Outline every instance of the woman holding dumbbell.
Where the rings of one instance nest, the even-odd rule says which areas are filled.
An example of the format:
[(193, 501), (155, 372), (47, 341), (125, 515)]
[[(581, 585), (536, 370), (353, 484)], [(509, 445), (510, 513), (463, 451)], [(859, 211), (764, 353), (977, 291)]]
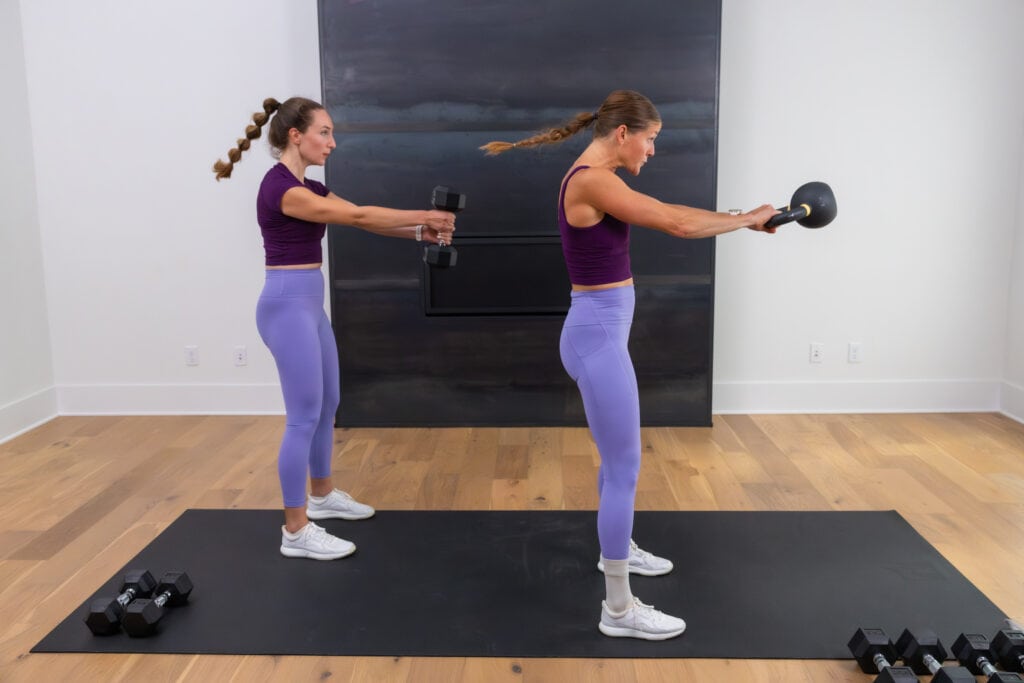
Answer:
[[(257, 220), (262, 231), (266, 257), (266, 281), (256, 309), (257, 328), (277, 364), (286, 410), (286, 425), (277, 461), (285, 514), (280, 551), (285, 556), (329, 560), (347, 556), (355, 551), (355, 544), (332, 535), (310, 520), (336, 518), (352, 520), (370, 518), (375, 510), (334, 487), (331, 472), (334, 416), (340, 400), (338, 353), (332, 327), (325, 313), (321, 242), (328, 223), (352, 226), (386, 236), (451, 244), (455, 214), (437, 210), (404, 210), (356, 205), (334, 194), (323, 184), (304, 176), (308, 166), (322, 166), (336, 146), (331, 117), (320, 103), (295, 96), (281, 103), (271, 97), (265, 100), (236, 146), (228, 152), (229, 162), (218, 160), (213, 168), (218, 180), (230, 177), (234, 165), (269, 122), (269, 143), (278, 162), (265, 174), (257, 196)], [(306, 475), (310, 478), (311, 495), (306, 499)]]
[(629, 574), (662, 575), (674, 568), (671, 562), (640, 549), (632, 539), (634, 504), (641, 452), (639, 402), (635, 372), (627, 348), (634, 307), (634, 290), (628, 250), (630, 223), (651, 228), (682, 238), (709, 237), (744, 228), (773, 233), (764, 223), (778, 212), (767, 203), (748, 213), (733, 215), (666, 203), (632, 190), (616, 173), (620, 168), (636, 176), (655, 152), (655, 140), (662, 126), (659, 114), (648, 98), (634, 91), (612, 91), (596, 112), (581, 113), (562, 126), (514, 143), (495, 141), (481, 147), (489, 154), (560, 142), (592, 126), (594, 137), (563, 178), (559, 194), (558, 217), (564, 256), (572, 287), (570, 308), (561, 334), (560, 351), (564, 367), (580, 389), (588, 424), (601, 458), (598, 480), (599, 502), (597, 526), (601, 552), (598, 568), (605, 574), (606, 593), (598, 629), (608, 636), (661, 640), (681, 635), (686, 623), (639, 601), (631, 594)]

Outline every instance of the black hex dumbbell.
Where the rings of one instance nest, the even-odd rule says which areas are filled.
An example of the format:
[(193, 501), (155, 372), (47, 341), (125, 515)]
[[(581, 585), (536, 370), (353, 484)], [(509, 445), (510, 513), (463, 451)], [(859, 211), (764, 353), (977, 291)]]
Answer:
[(931, 683), (976, 683), (976, 678), (968, 669), (962, 666), (943, 667), (942, 663), (947, 657), (947, 651), (933, 631), (919, 628), (915, 633), (906, 628), (896, 642), (896, 647), (906, 665), (910, 667), (917, 674), (934, 674)]
[(879, 673), (873, 683), (918, 683), (918, 679), (911, 668), (906, 666), (896, 666), (890, 663), (896, 661), (898, 654), (894, 645), (884, 630), (859, 628), (849, 642), (848, 647), (863, 671), (867, 673)]
[(85, 622), (94, 635), (110, 635), (115, 633), (119, 630), (121, 621), (125, 613), (125, 607), (137, 598), (149, 598), (157, 584), (151, 573), (147, 570), (130, 570), (125, 574), (120, 590), (120, 594), (116, 597), (102, 597), (94, 599), (91, 603)]
[(1012, 672), (998, 672), (992, 662), (995, 657), (992, 651), (988, 637), (981, 634), (966, 634), (962, 633), (953, 644), (952, 649), (954, 656), (973, 673), (988, 676), (987, 683), (1003, 683), (1024, 681), (1024, 677)]
[[(432, 193), (432, 204), (435, 209), (449, 212), (457, 213), (465, 208), (466, 196), (451, 188), (443, 186), (436, 186)], [(433, 267), (442, 268), (455, 267), (457, 259), (457, 251), (452, 247), (443, 243), (431, 244), (426, 247), (423, 257), (424, 262)]]
[(122, 624), (125, 631), (132, 637), (143, 637), (151, 635), (156, 631), (157, 625), (165, 613), (165, 606), (179, 606), (186, 603), (193, 588), (192, 581), (185, 572), (167, 572), (161, 578), (155, 598), (137, 600), (129, 604)]
[(1005, 669), (1017, 672), (1024, 672), (1024, 631), (1003, 629), (992, 639), (992, 649), (1000, 665)]

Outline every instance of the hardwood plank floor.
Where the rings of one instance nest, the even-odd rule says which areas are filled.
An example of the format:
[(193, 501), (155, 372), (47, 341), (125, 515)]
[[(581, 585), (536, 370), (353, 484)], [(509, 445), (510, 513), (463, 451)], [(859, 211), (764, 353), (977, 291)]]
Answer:
[[(276, 455), (284, 418), (273, 416), (171, 416), (167, 417), (60, 417), (0, 446), (0, 680), (5, 681), (425, 681), (614, 682), (692, 681), (810, 682), (871, 680), (849, 660), (668, 660), (29, 654), (31, 647), (187, 508), (279, 508)], [(1013, 616), (1024, 616), (1024, 425), (996, 414), (903, 414), (895, 415), (718, 415), (712, 428), (644, 428), (644, 462), (638, 487), (638, 510), (896, 510), (998, 606)], [(595, 509), (598, 454), (583, 428), (336, 429), (334, 469), (341, 486), (381, 509)]]

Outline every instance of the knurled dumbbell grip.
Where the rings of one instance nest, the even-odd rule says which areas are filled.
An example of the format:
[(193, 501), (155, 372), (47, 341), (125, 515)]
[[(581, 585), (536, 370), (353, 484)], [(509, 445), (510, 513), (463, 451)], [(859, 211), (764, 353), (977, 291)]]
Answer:
[(115, 599), (123, 608), (134, 599), (138, 594), (137, 588), (129, 587)]
[(922, 660), (932, 674), (935, 674), (942, 668), (942, 664), (934, 657), (930, 654), (925, 654)]
[(164, 591), (154, 598), (153, 601), (157, 607), (163, 607), (169, 600), (172, 596), (171, 591)]
[(997, 670), (987, 658), (983, 656), (979, 656), (975, 661), (976, 665), (982, 672), (985, 676), (991, 676), (998, 672)]

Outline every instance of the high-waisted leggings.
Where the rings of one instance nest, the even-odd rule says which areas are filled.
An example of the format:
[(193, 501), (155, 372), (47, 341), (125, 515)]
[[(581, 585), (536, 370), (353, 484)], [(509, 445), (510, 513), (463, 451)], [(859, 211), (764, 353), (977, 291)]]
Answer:
[(561, 359), (567, 372), (577, 384), (581, 393), (588, 425), (601, 457), (598, 479), (599, 503), (597, 523), (601, 554), (606, 560), (628, 559), (641, 454), (639, 400), (635, 371), (627, 347), (635, 303), (633, 285), (598, 291), (572, 292), (570, 308), (563, 327), (560, 342)]
[(340, 400), (340, 384), (337, 346), (331, 325), (324, 310), (324, 282), (322, 272), (318, 269), (267, 270), (265, 284), (257, 304), (256, 317), (258, 331), (273, 355), (278, 370), (286, 411), (286, 425), (278, 456), (278, 470), (285, 507), (304, 507), (306, 503), (306, 477), (325, 478), (331, 474), (334, 417)]

